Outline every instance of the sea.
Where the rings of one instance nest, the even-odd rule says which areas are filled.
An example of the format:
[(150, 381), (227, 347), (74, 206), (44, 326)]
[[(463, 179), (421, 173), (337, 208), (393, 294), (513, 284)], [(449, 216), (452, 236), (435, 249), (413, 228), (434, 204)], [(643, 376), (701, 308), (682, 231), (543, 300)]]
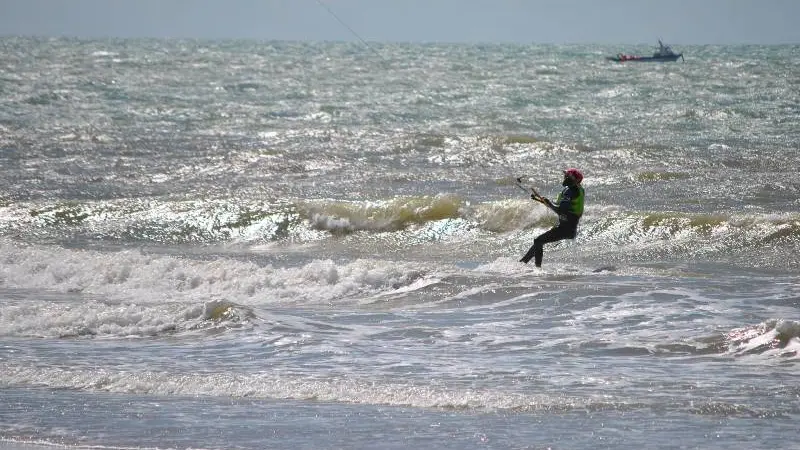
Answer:
[[(0, 449), (800, 449), (800, 45), (674, 46), (685, 58), (666, 63), (612, 62), (605, 58), (620, 53), (652, 54), (653, 45), (582, 45), (308, 42), (238, 40), (2, 38), (0, 49)], [(587, 205), (575, 239), (545, 245), (542, 268), (518, 262), (535, 238), (557, 223), (556, 214), (529, 198), (529, 187), (554, 200), (561, 188), (562, 171), (573, 166), (583, 171)]]

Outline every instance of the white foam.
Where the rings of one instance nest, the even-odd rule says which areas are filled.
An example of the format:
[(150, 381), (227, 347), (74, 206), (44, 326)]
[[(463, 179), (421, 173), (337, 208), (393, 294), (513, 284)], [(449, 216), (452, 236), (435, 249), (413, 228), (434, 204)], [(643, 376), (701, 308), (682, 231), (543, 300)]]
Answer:
[(526, 265), (520, 262), (516, 258), (504, 257), (499, 257), (494, 260), (485, 264), (479, 265), (473, 270), (477, 272), (483, 272), (509, 274), (519, 274), (523, 273), (528, 274), (532, 272), (539, 272), (542, 270), (531, 265)]
[(437, 277), (429, 275), (417, 265), (375, 260), (358, 260), (340, 264), (331, 260), (315, 260), (296, 267), (279, 267), (222, 257), (209, 261), (197, 260), (161, 254), (152, 255), (133, 250), (108, 252), (0, 244), (0, 249), (5, 256), (0, 262), (0, 289), (22, 289), (23, 293), (8, 301), (0, 312), (0, 336), (75, 337), (87, 336), (104, 337), (153, 336), (207, 330), (211, 328), (238, 328), (252, 325), (252, 306), (299, 305), (309, 308), (338, 304), (362, 304), (366, 299), (391, 298), (395, 294), (407, 294), (439, 282)]
[(763, 357), (778, 357), (796, 359), (800, 359), (800, 322), (780, 319), (772, 319), (753, 326), (734, 329), (727, 334), (731, 342), (729, 352), (738, 356), (749, 355), (759, 355)]
[(173, 396), (212, 396), (219, 397), (292, 399), (429, 408), (440, 408), (500, 410), (584, 409), (593, 405), (601, 407), (606, 404), (608, 397), (573, 398), (543, 393), (522, 393), (497, 389), (484, 389), (466, 388), (438, 383), (394, 383), (381, 380), (351, 376), (329, 376), (322, 379), (308, 376), (267, 373), (240, 374), (236, 373), (213, 373), (175, 374), (166, 372), (122, 370), (34, 367), (0, 363), (6, 385), (34, 385), (81, 390)]
[(169, 303), (159, 304), (147, 304), (127, 303), (111, 304), (94, 300), (86, 300), (79, 302), (57, 302), (28, 299), (23, 302), (8, 302), (0, 315), (0, 336), (53, 337), (142, 337), (184, 333), (199, 330), (238, 328), (250, 325), (255, 316), (248, 308), (218, 300), (188, 304)]
[(361, 297), (398, 289), (419, 281), (426, 271), (417, 265), (378, 260), (357, 260), (345, 263), (338, 263), (331, 260), (315, 260), (297, 267), (279, 267), (231, 258), (220, 257), (211, 261), (197, 260), (164, 254), (149, 254), (134, 250), (107, 252), (26, 246), (0, 243), (0, 250), (5, 256), (0, 263), (0, 287), (44, 290), (63, 293), (80, 293), (100, 298), (106, 301), (134, 301), (140, 304), (174, 302), (197, 304), (199, 300), (224, 299), (241, 305), (253, 305), (282, 303), (311, 305), (345, 302)]

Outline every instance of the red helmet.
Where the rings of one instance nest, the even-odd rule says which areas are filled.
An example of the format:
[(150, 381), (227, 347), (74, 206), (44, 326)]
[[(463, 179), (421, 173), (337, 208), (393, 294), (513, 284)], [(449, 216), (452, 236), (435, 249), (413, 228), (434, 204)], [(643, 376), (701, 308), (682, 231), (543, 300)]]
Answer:
[(564, 177), (569, 176), (573, 178), (578, 184), (582, 182), (583, 176), (583, 175), (578, 169), (574, 168), (570, 168), (564, 171)]

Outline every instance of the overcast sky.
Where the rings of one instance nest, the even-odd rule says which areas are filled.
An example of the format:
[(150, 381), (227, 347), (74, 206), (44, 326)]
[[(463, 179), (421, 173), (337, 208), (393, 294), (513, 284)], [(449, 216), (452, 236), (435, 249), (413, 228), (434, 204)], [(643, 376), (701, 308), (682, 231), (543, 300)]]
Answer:
[(253, 38), (263, 40), (357, 41), (359, 37), (371, 42), (472, 42), (653, 44), (659, 37), (673, 44), (800, 44), (800, 0), (415, 0), (0, 0), (0, 35), (106, 37)]

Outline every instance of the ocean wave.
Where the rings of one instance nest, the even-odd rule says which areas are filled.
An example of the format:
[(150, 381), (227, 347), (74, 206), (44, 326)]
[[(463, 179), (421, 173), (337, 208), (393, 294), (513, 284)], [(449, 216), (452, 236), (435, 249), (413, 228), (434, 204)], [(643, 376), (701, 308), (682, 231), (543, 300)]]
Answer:
[(296, 400), (394, 406), (461, 411), (491, 411), (511, 413), (547, 412), (552, 413), (652, 410), (660, 412), (669, 411), (687, 411), (695, 414), (725, 417), (786, 417), (797, 413), (797, 409), (790, 406), (765, 409), (755, 405), (700, 399), (687, 401), (668, 395), (658, 401), (643, 401), (607, 393), (600, 395), (572, 395), (547, 392), (516, 392), (512, 390), (450, 387), (436, 382), (425, 384), (393, 382), (354, 376), (328, 376), (323, 379), (298, 375), (286, 375), (267, 373), (174, 373), (159, 371), (118, 370), (98, 368), (89, 370), (75, 367), (53, 368), (0, 362), (3, 375), (2, 384), (9, 386), (45, 386), (50, 388), (160, 396), (188, 396)]
[(724, 250), (737, 250), (761, 246), (768, 244), (781, 246), (785, 250), (789, 248), (797, 248), (800, 243), (800, 217), (795, 214), (759, 214), (655, 212), (629, 213), (622, 211), (606, 211), (603, 216), (595, 220), (584, 220), (581, 234), (583, 239), (593, 242), (604, 242), (608, 244), (636, 244), (642, 248), (659, 248), (665, 252), (681, 251), (691, 253), (705, 253)]
[(122, 338), (171, 336), (202, 333), (203, 335), (220, 333), (228, 330), (250, 327), (257, 318), (250, 308), (219, 299), (195, 304), (182, 304), (167, 301), (160, 303), (85, 301), (76, 304), (61, 302), (44, 302), (31, 299), (24, 302), (6, 305), (0, 315), (0, 336), (15, 337), (72, 338)]
[[(382, 238), (402, 247), (435, 238), (440, 241), (498, 240), (509, 243), (529, 239), (530, 230), (544, 230), (558, 223), (556, 216), (546, 208), (525, 198), (517, 198), (474, 202), (453, 194), (404, 196), (372, 201), (347, 201), (331, 199), (305, 199), (235, 203), (225, 200), (165, 202), (139, 200), (111, 202), (59, 202), (35, 205), (7, 203), (1, 207), (0, 230), (7, 236), (73, 240), (82, 238), (106, 242), (174, 244), (215, 243), (241, 243), (260, 244), (274, 242), (297, 244), (335, 240), (343, 236), (362, 235), (364, 246)], [(580, 225), (577, 239), (590, 253), (610, 250), (629, 257), (698, 256), (724, 252), (741, 255), (745, 249), (753, 249), (757, 262), (770, 264), (767, 250), (791, 263), (800, 253), (800, 217), (795, 213), (767, 214), (725, 212), (711, 213), (693, 213), (674, 211), (627, 211), (619, 206), (588, 206)]]
[(379, 232), (396, 231), (404, 229), (410, 225), (459, 217), (462, 201), (459, 197), (449, 195), (428, 196), (397, 198), (382, 202), (337, 202), (331, 201), (303, 202), (299, 208), (303, 216), (307, 218), (314, 228), (329, 231), (335, 233), (351, 233), (355, 231), (375, 231)]
[(729, 352), (735, 356), (757, 355), (796, 359), (800, 358), (800, 322), (792, 320), (778, 319), (772, 319), (756, 325), (743, 327), (732, 330), (726, 334), (726, 338), (729, 343)]
[[(377, 294), (391, 292), (410, 286), (430, 272), (420, 264), (361, 259), (348, 262), (317, 259), (295, 267), (278, 267), (235, 258), (217, 257), (210, 261), (157, 254), (149, 254), (138, 250), (112, 251), (73, 250), (54, 247), (20, 245), (3, 243), (0, 247), (4, 256), (0, 264), (0, 286), (9, 289), (30, 289), (69, 294), (79, 294), (109, 302), (127, 302), (137, 298), (140, 303), (198, 305), (198, 300), (207, 302), (222, 299), (229, 303), (246, 306), (292, 304), (316, 307), (338, 303), (356, 304)], [(220, 313), (212, 313), (209, 317), (221, 317)]]

